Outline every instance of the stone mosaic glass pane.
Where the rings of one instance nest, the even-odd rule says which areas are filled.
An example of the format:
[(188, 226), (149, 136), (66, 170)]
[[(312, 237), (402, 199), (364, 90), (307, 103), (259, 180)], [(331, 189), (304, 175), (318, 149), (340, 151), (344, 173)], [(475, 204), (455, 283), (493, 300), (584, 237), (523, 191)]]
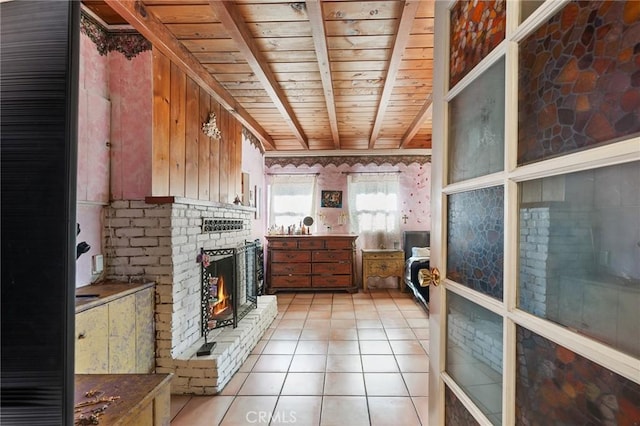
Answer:
[(516, 425), (636, 425), (640, 420), (640, 385), (629, 380), (575, 353), (524, 328), (517, 326)]
[(469, 1), (457, 1), (451, 10), (450, 16), (451, 20), (450, 49), (450, 87), (452, 87), (465, 76), (505, 38), (506, 8), (508, 3), (503, 0)]
[(640, 250), (640, 161), (520, 183), (519, 232), (519, 259), (518, 300), (519, 308), (538, 316), (568, 327), (636, 357), (640, 357)]
[(501, 317), (452, 292), (447, 293), (447, 333), (446, 356), (446, 370), (449, 374), (483, 413), (487, 416), (492, 423), (497, 425), (501, 424), (502, 408), (502, 364), (503, 340), (502, 321)]
[(504, 192), (502, 187), (491, 187), (450, 195), (448, 197), (448, 221), (449, 225), (447, 237), (447, 278), (467, 286), (475, 290), (501, 300), (503, 296), (504, 222), (503, 218), (504, 208), (503, 204)]
[(640, 133), (640, 19), (637, 1), (575, 1), (567, 4), (562, 10), (523, 41), (519, 47), (519, 107), (518, 164), (525, 164), (611, 142), (617, 139)]
[(447, 387), (445, 390), (445, 424), (452, 426), (466, 425), (471, 426), (479, 425), (479, 424), (453, 392)]
[(520, 5), (521, 9), (520, 10), (520, 22), (522, 22), (528, 18), (538, 7), (544, 3), (544, 0), (523, 0)]
[(504, 87), (505, 65), (504, 58), (499, 60), (462, 91), (450, 102), (448, 174), (450, 183), (472, 178), (503, 170), (504, 166), (505, 91)]

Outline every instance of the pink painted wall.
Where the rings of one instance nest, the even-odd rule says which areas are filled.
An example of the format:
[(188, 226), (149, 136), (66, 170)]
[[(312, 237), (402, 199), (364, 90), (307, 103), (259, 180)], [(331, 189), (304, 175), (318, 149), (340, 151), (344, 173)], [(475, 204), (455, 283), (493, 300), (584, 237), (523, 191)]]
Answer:
[(76, 241), (86, 241), (91, 247), (90, 251), (79, 258), (76, 263), (76, 287), (84, 286), (99, 279), (100, 275), (92, 275), (92, 256), (104, 253), (102, 233), (103, 209), (113, 199), (142, 199), (151, 192), (151, 151), (152, 71), (151, 52), (145, 52), (128, 61), (120, 52), (111, 52), (106, 57), (99, 54), (95, 45), (85, 34), (81, 34), (80, 46), (78, 132), (77, 200), (77, 221), (82, 229)]
[(338, 190), (343, 192), (343, 209), (318, 207), (318, 212), (325, 215), (324, 224), (316, 219), (314, 232), (327, 232), (326, 224), (331, 227), (331, 232), (349, 232), (348, 223), (340, 224), (340, 213), (348, 214), (347, 176), (344, 172), (373, 172), (400, 171), (400, 205), (401, 217), (406, 214), (408, 218), (406, 224), (401, 219), (400, 226), (400, 231), (411, 230), (430, 230), (431, 215), (430, 208), (430, 187), (431, 163), (423, 164), (412, 163), (408, 164), (399, 163), (394, 165), (384, 164), (379, 166), (374, 164), (364, 165), (358, 164), (351, 166), (345, 164), (324, 166), (316, 165), (310, 167), (304, 166), (297, 167), (290, 165), (282, 166), (273, 166), (267, 169), (265, 173), (318, 173), (316, 199), (320, 199), (321, 190)]

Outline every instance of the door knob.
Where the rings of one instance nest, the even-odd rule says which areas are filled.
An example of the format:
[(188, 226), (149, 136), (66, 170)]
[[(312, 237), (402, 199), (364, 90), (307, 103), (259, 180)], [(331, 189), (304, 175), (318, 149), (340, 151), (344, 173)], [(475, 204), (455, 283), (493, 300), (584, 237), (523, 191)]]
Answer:
[(440, 277), (440, 273), (438, 269), (434, 267), (430, 269), (420, 269), (418, 273), (418, 280), (421, 287), (426, 287), (430, 285), (439, 286), (441, 278)]
[(431, 275), (431, 279), (430, 284), (437, 286), (441, 283), (441, 278), (440, 273), (437, 267), (433, 267), (430, 271)]

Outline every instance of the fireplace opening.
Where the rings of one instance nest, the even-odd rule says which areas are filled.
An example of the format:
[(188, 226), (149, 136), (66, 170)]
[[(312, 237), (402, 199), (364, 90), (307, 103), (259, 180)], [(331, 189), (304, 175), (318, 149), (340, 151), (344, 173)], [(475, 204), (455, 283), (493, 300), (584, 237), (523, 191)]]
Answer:
[(230, 326), (237, 327), (239, 321), (248, 313), (257, 307), (257, 297), (262, 286), (263, 276), (262, 247), (258, 240), (254, 242), (248, 242), (238, 247), (207, 250), (201, 249), (198, 258), (201, 264), (201, 328), (205, 343), (197, 352), (198, 356), (209, 355), (215, 346), (215, 342), (210, 342), (208, 338), (209, 332), (220, 327)]

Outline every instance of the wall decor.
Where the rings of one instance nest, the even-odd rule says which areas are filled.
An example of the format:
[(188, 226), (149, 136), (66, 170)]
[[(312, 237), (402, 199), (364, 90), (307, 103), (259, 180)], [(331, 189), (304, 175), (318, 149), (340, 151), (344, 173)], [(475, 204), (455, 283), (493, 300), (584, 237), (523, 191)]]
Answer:
[(321, 190), (321, 207), (332, 208), (342, 208), (342, 191), (330, 190)]

